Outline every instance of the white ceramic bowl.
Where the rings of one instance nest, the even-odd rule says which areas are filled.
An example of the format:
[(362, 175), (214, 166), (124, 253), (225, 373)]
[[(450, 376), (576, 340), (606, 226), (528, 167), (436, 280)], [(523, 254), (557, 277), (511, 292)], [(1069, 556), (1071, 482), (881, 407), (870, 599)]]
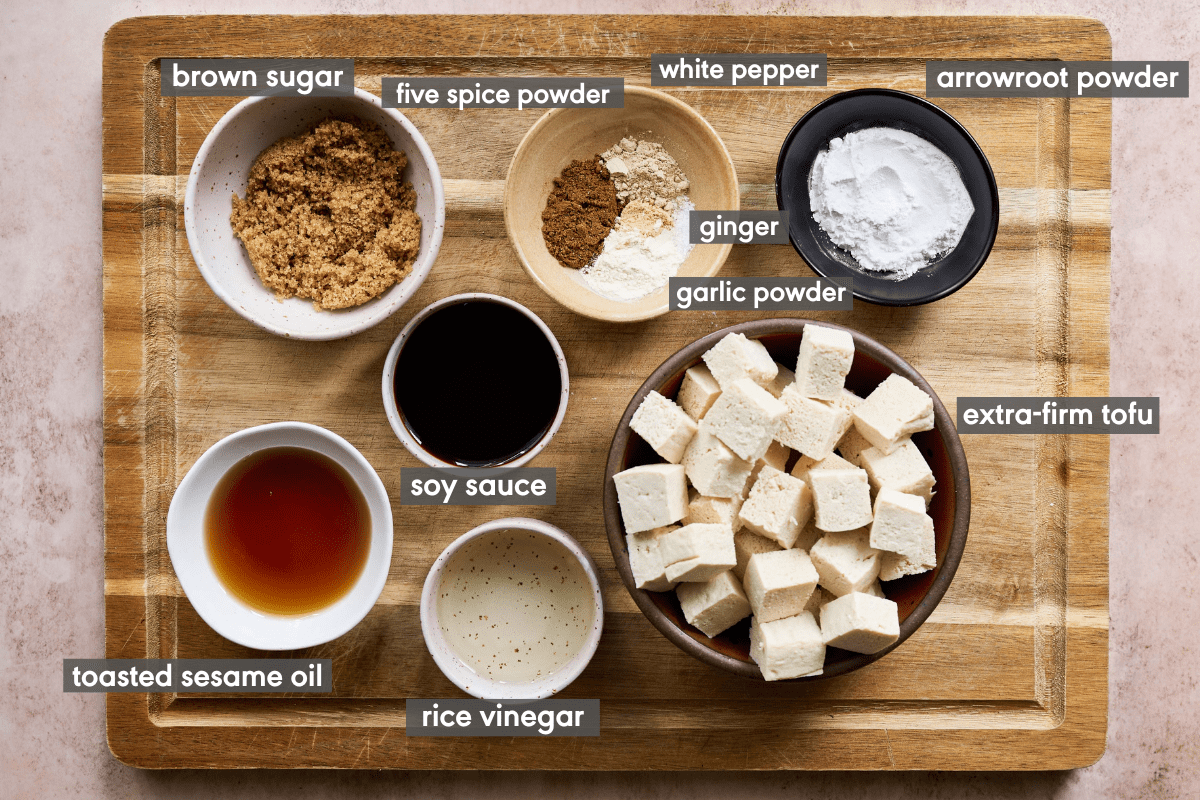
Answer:
[(519, 311), (530, 319), (540, 328), (552, 347), (559, 365), (561, 388), (558, 409), (552, 424), (543, 436), (532, 448), (513, 460), (497, 466), (509, 468), (518, 467), (528, 462), (544, 449), (558, 430), (565, 416), (569, 398), (569, 377), (565, 356), (555, 335), (539, 317), (523, 305), (502, 296), (484, 293), (464, 293), (445, 298), (428, 306), (413, 317), (397, 336), (385, 359), (382, 381), (382, 393), (385, 412), (391, 427), (406, 449), (429, 467), (451, 467), (458, 466), (439, 458), (422, 447), (406, 426), (396, 402), (394, 387), (395, 372), (400, 352), (411, 334), (421, 322), (438, 310), (447, 306), (470, 301), (488, 301), (507, 306)]
[[(243, 646), (265, 650), (291, 650), (323, 644), (345, 634), (366, 616), (380, 595), (389, 573), (393, 543), (393, 528), (390, 502), (384, 485), (366, 459), (349, 442), (324, 428), (301, 422), (280, 422), (244, 429), (217, 442), (199, 458), (181, 482), (171, 502), (167, 520), (167, 542), (171, 563), (189, 601), (203, 620), (219, 634)], [(326, 608), (305, 615), (275, 615), (254, 609), (237, 598), (221, 583), (212, 566), (205, 543), (204, 520), (209, 500), (219, 480), (237, 461), (263, 449), (281, 446), (307, 448), (331, 458), (348, 472), (362, 492), (369, 509), (371, 521), (371, 541), (366, 564), (357, 582), (342, 598)]]
[[(603, 602), (596, 567), (587, 552), (568, 534), (551, 524), (531, 518), (504, 518), (485, 523), (465, 533), (446, 548), (435, 561), (429, 572), (423, 587), (420, 611), (422, 631), (428, 649), (438, 667), (448, 679), (465, 692), (479, 698), (489, 700), (536, 700), (552, 696), (563, 689), (582, 673), (597, 649), (603, 626)], [(466, 543), (482, 535), (495, 531), (514, 529), (532, 532), (555, 539), (574, 555), (587, 575), (592, 587), (594, 603), (593, 623), (580, 651), (558, 671), (538, 681), (526, 682), (505, 682), (493, 680), (477, 673), (457, 656), (446, 641), (438, 620), (438, 594), (446, 564)]]
[[(415, 293), (428, 274), (440, 248), (445, 225), (445, 205), (442, 178), (431, 150), (417, 129), (398, 110), (382, 108), (380, 99), (358, 88), (353, 96), (298, 98), (251, 97), (237, 104), (216, 123), (198, 152), (189, 175), (184, 206), (185, 228), (192, 255), (201, 273), (216, 295), (239, 315), (263, 329), (282, 336), (308, 340), (326, 340), (346, 337), (370, 328), (395, 312)], [(351, 114), (383, 126), (396, 148), (405, 152), (409, 161), (405, 174), (416, 192), (416, 211), (422, 222), (420, 251), (409, 275), (382, 295), (356, 308), (318, 311), (309, 300), (295, 297), (280, 301), (260, 281), (230, 223), (233, 193), (244, 198), (250, 169), (261, 152), (283, 137), (296, 135), (327, 116)]]

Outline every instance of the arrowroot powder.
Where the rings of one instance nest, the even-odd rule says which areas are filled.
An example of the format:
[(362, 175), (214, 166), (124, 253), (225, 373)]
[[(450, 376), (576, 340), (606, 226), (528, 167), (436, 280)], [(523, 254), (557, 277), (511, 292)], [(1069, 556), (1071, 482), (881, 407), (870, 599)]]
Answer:
[(828, 148), (816, 157), (808, 181), (811, 210), (816, 221), (837, 246), (849, 252), (863, 269), (892, 279), (906, 279), (958, 244), (974, 212), (974, 205), (953, 161), (935, 145), (907, 131), (883, 127), (860, 130), (830, 141)]

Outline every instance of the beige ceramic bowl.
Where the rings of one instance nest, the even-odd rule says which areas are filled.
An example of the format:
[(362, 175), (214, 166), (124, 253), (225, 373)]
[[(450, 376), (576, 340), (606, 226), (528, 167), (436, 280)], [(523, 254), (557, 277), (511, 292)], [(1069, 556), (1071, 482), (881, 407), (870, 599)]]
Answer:
[[(525, 270), (545, 293), (569, 309), (592, 318), (615, 322), (630, 322), (653, 318), (669, 311), (667, 287), (637, 301), (625, 302), (607, 299), (589, 289), (577, 271), (562, 267), (544, 245), (541, 216), (555, 179), (571, 161), (589, 158), (604, 151), (624, 137), (631, 136), (660, 143), (677, 160), (690, 182), (689, 196), (698, 210), (735, 210), (740, 208), (737, 178), (732, 160), (722, 141), (707, 121), (687, 104), (654, 89), (625, 86), (623, 109), (555, 109), (547, 113), (531, 128), (517, 148), (507, 174), (504, 207), (507, 234)], [(708, 277), (718, 274), (732, 248), (731, 244), (697, 245), (678, 270), (681, 277)]]

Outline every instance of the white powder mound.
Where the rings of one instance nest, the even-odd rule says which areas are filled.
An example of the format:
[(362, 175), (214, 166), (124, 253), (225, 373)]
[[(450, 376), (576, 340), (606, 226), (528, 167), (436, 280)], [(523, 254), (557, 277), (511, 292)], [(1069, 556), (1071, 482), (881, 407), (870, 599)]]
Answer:
[(817, 155), (809, 176), (810, 203), (815, 220), (835, 244), (851, 253), (864, 270), (884, 273), (895, 279), (907, 278), (942, 254), (956, 247), (975, 209), (961, 177), (952, 160), (936, 146), (913, 134), (893, 128), (869, 128), (830, 141), (828, 149)]

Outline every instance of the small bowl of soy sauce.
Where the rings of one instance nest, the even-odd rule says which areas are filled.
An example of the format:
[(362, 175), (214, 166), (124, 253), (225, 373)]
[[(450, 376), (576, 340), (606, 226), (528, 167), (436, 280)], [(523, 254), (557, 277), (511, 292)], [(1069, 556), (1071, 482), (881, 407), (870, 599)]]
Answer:
[(565, 417), (569, 394), (569, 380), (565, 356), (554, 334), (538, 316), (519, 303), (495, 294), (472, 293), (450, 296), (430, 305), (413, 317), (396, 338), (385, 360), (382, 384), (383, 401), (389, 423), (405, 448), (430, 467), (518, 467), (528, 462), (546, 447)]

